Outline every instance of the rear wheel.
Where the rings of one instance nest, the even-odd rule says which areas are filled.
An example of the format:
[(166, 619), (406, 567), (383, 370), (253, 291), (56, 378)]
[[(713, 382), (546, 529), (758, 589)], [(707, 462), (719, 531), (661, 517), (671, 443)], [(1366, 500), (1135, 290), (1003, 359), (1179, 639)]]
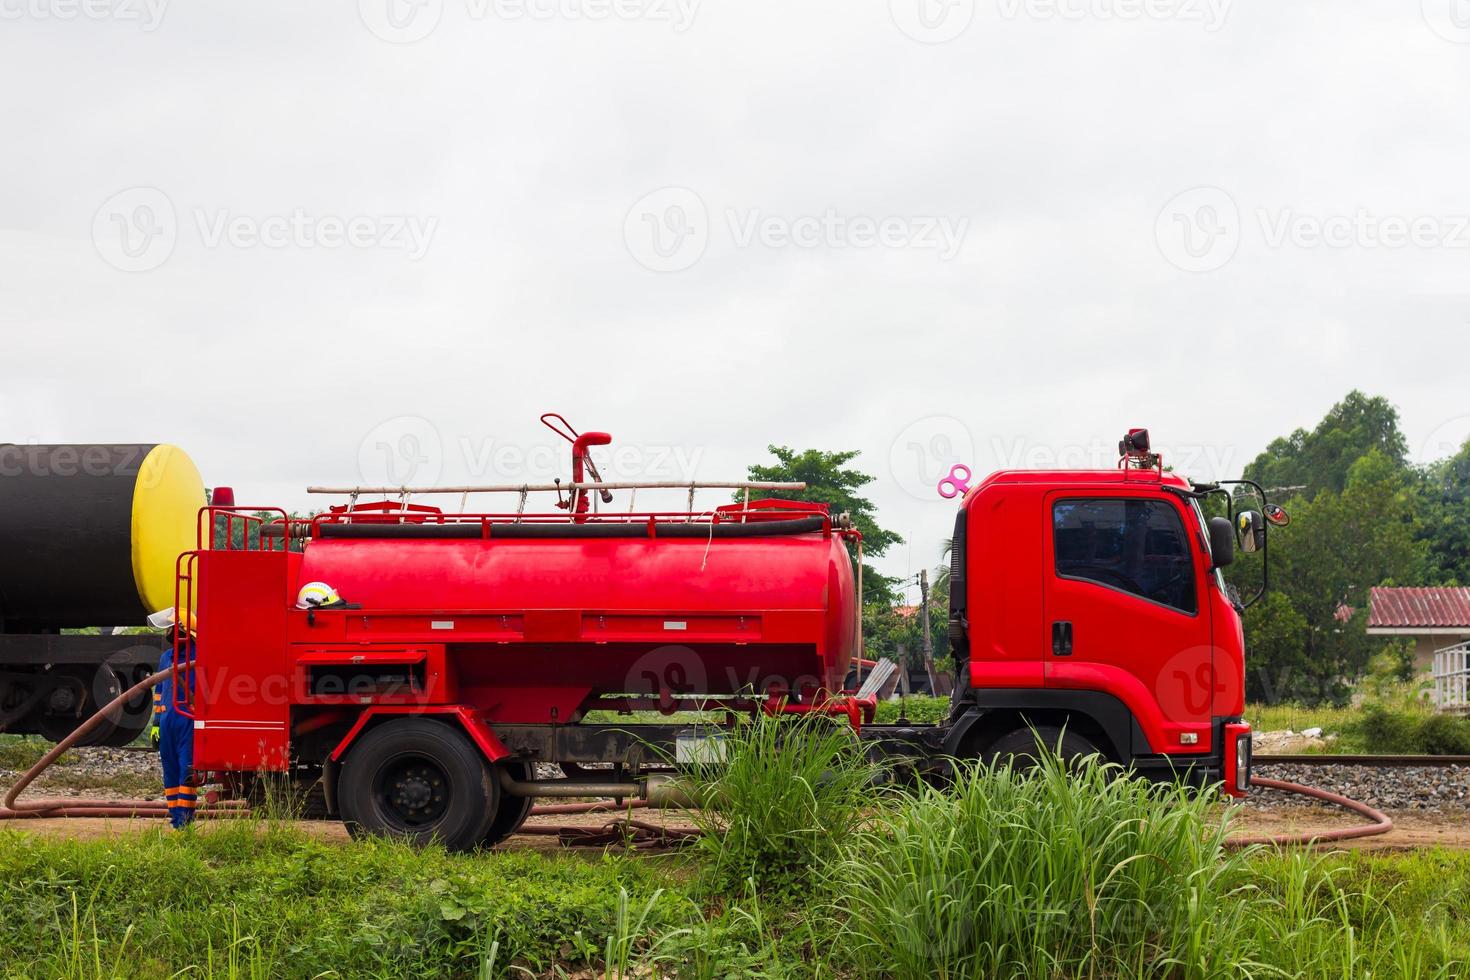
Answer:
[(500, 795), (493, 771), (467, 737), (448, 725), (420, 717), (387, 722), (365, 734), (344, 760), (339, 785), (339, 806), (345, 824), (354, 836), (373, 835), (402, 837), (420, 845), (436, 841), (452, 851), (468, 851), (485, 839), (497, 815)]
[(1043, 726), (1019, 729), (1001, 736), (982, 753), (982, 759), (991, 765), (1010, 763), (1017, 769), (1025, 770), (1036, 768), (1043, 753), (1056, 754), (1071, 768), (1086, 757), (1100, 752), (1098, 746), (1085, 736), (1054, 726)]
[[(515, 797), (502, 793), (499, 806), (487, 834), (481, 842), (481, 847), (491, 847), (516, 832), (525, 821), (534, 805), (535, 801), (533, 797)], [(530, 781), (534, 776), (532, 763), (520, 761), (507, 761), (499, 764), (504, 767), (511, 777), (518, 781)]]

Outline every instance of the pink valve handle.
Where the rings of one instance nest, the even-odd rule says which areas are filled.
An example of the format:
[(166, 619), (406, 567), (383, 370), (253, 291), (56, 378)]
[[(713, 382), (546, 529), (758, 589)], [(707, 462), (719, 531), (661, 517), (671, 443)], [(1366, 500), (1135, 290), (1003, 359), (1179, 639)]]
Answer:
[(972, 478), (972, 471), (963, 464), (956, 464), (950, 468), (948, 476), (940, 480), (937, 487), (940, 496), (946, 499), (951, 499), (967, 492), (970, 488), (968, 481)]

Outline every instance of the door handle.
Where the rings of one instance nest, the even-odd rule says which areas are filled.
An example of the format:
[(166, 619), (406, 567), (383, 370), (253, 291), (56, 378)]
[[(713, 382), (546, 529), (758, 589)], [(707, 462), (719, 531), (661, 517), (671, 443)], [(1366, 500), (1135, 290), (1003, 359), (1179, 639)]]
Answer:
[(1052, 625), (1052, 651), (1055, 656), (1070, 656), (1073, 651), (1073, 623), (1066, 621), (1054, 621)]

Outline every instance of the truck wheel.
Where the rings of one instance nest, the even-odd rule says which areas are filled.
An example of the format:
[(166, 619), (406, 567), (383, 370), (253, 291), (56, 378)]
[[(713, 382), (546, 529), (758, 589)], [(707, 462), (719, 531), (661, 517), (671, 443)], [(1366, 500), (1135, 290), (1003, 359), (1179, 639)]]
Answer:
[[(514, 797), (507, 794), (502, 794), (499, 807), (488, 831), (480, 846), (487, 848), (498, 843), (514, 833), (524, 823), (536, 801), (533, 797)], [(533, 764), (526, 762), (508, 761), (500, 764), (505, 767), (513, 779), (520, 781), (528, 781), (534, 778)]]
[(1034, 729), (1028, 728), (1015, 730), (1000, 737), (982, 753), (982, 759), (989, 765), (1003, 765), (1009, 760), (1017, 770), (1027, 770), (1037, 767), (1039, 752), (1043, 750), (1056, 753), (1071, 767), (1087, 756), (1099, 753), (1099, 748), (1089, 739), (1072, 731), (1053, 726), (1038, 726)]
[(421, 718), (409, 718), (385, 723), (365, 734), (345, 758), (340, 777), (339, 804), (344, 823), (354, 836), (374, 835), (403, 837), (416, 844), (440, 843), (449, 851), (467, 851), (484, 839), (497, 813), (500, 793), (493, 772), (474, 745), (457, 730), (445, 724)]

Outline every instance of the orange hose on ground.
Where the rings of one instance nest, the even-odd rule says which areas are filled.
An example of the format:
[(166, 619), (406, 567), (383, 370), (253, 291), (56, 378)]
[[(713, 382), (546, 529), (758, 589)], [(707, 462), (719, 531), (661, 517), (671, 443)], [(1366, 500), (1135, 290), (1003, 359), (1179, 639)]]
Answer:
[[(30, 819), (46, 817), (163, 817), (168, 815), (166, 804), (155, 800), (106, 800), (55, 798), (21, 802), (17, 799), (33, 781), (81, 738), (97, 727), (111, 710), (149, 689), (173, 672), (171, 668), (153, 674), (124, 691), (57, 744), (23, 774), (7, 792), (0, 808), (0, 819)], [(205, 807), (198, 810), (196, 816), (214, 817), (242, 815), (244, 811), (232, 808)]]
[(1339, 806), (1371, 819), (1375, 823), (1313, 833), (1233, 837), (1226, 839), (1227, 847), (1242, 847), (1256, 844), (1293, 846), (1335, 842), (1384, 834), (1393, 829), (1393, 822), (1387, 815), (1372, 807), (1326, 790), (1262, 777), (1251, 777), (1251, 785), (1305, 796)]
[[(69, 817), (165, 817), (170, 814), (164, 802), (153, 800), (118, 800), (71, 798), (56, 798), (22, 801), (18, 798), (30, 784), (68, 749), (97, 726), (108, 712), (153, 686), (173, 672), (171, 668), (151, 675), (120, 694), (47, 752), (7, 792), (0, 807), (0, 820)], [(620, 811), (647, 806), (644, 800), (626, 800), (622, 805), (606, 802), (555, 804), (533, 807), (529, 815), (564, 815)], [(195, 815), (212, 817), (245, 816), (248, 812), (238, 801), (226, 800), (199, 809)]]

